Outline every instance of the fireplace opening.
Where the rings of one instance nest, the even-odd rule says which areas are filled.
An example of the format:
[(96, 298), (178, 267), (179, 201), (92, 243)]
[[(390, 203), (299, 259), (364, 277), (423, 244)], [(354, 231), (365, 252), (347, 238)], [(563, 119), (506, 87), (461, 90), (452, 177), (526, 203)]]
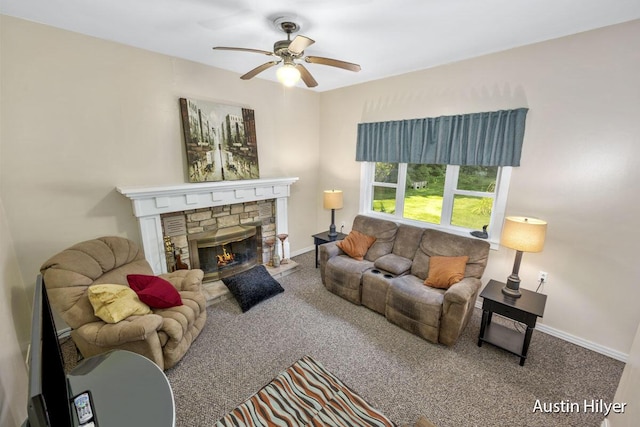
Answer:
[(262, 262), (261, 225), (240, 225), (225, 228), (210, 232), (199, 233), (189, 236), (189, 250), (194, 268), (198, 268), (204, 270), (204, 281), (218, 280), (245, 271)]

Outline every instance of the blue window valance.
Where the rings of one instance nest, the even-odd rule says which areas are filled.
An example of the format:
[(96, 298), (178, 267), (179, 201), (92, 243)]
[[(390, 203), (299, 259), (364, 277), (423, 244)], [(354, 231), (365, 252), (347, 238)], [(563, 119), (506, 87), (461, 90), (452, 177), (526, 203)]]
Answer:
[(528, 107), (511, 110), (505, 110), (449, 116), (358, 124), (356, 161), (399, 163), (439, 164), (490, 166), (519, 166), (525, 126), (525, 121)]

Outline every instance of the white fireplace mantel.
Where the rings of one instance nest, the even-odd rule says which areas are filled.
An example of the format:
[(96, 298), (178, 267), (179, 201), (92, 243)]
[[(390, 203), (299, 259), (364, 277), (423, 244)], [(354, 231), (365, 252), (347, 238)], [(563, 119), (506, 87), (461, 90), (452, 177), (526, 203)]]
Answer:
[[(143, 247), (145, 256), (156, 274), (168, 272), (164, 252), (163, 232), (160, 214), (218, 206), (272, 199), (276, 199), (276, 227), (277, 233), (288, 233), (288, 224), (287, 201), (290, 194), (290, 186), (297, 181), (297, 177), (271, 178), (251, 180), (227, 181), (145, 187), (117, 187), (117, 191), (131, 200), (134, 214), (138, 219), (140, 227)], [(288, 251), (288, 243), (284, 250)]]

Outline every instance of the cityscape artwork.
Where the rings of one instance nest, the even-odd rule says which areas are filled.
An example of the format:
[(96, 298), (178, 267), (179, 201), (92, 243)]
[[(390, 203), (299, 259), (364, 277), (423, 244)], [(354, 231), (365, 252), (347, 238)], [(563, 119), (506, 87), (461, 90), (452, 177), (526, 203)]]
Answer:
[(180, 105), (186, 149), (189, 182), (200, 182), (232, 180), (255, 179), (259, 178), (259, 168), (254, 114), (254, 110), (237, 106), (221, 104), (208, 101), (180, 98)]

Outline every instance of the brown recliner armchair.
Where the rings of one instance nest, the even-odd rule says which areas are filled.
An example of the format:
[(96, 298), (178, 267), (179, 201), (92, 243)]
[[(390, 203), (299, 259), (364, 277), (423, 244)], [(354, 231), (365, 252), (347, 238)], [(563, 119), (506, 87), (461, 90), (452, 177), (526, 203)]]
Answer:
[(155, 275), (137, 244), (125, 238), (110, 236), (79, 243), (53, 256), (42, 265), (41, 270), (51, 304), (72, 330), (70, 335), (83, 357), (88, 357), (114, 349), (125, 349), (142, 355), (153, 361), (163, 370), (173, 367), (184, 355), (204, 326), (206, 319), (206, 299), (202, 291), (203, 270), (180, 270), (159, 276), (171, 283), (179, 292), (183, 305), (161, 309), (152, 309), (153, 313), (142, 315), (132, 315), (116, 323), (106, 323), (96, 316), (88, 296), (88, 287), (95, 284), (117, 284), (128, 285), (127, 274)]

